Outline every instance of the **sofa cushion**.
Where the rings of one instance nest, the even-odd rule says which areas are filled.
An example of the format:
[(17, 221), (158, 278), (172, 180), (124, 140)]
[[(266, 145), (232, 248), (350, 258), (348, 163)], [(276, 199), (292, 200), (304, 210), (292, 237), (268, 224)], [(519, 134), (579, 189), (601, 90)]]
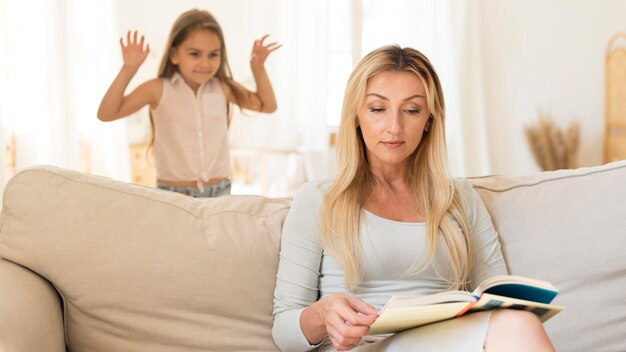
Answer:
[(41, 351), (44, 345), (46, 351), (65, 351), (64, 334), (60, 301), (57, 293), (50, 283), (28, 269), (0, 258), (0, 351)]
[(625, 303), (626, 275), (626, 183), (626, 162), (622, 161), (602, 166), (542, 173), (518, 177), (506, 177), (492, 176), (470, 180), (484, 201), (499, 232), (509, 270), (514, 274), (544, 279), (553, 283), (561, 291), (553, 303), (567, 307), (564, 311), (546, 323), (546, 328), (558, 351), (626, 351), (626, 309)]
[(66, 344), (72, 351), (273, 351), (277, 349), (271, 336), (273, 295), (282, 223), (289, 206), (288, 200), (249, 196), (233, 196), (200, 200), (170, 192), (133, 185), (53, 167), (35, 167), (21, 172), (10, 181), (5, 190), (0, 237), (0, 256), (31, 269), (51, 282), (59, 292), (64, 302)]

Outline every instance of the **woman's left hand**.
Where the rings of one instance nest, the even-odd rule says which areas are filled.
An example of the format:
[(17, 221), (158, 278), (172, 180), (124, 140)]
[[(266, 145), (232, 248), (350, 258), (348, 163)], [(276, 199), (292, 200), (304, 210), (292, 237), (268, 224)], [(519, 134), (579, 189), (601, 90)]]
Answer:
[(264, 35), (261, 39), (255, 40), (253, 46), (250, 61), (252, 68), (262, 67), (270, 53), (276, 50), (283, 45), (276, 42), (273, 42), (268, 44), (264, 44), (264, 42), (270, 35)]

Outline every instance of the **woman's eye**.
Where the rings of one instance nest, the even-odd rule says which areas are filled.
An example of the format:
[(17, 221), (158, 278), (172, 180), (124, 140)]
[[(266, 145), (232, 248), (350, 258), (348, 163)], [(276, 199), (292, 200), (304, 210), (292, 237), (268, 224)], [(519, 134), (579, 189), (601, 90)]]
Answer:
[(422, 111), (419, 109), (406, 109), (407, 113), (412, 114), (410, 115), (415, 115), (420, 113)]
[(189, 54), (193, 57), (198, 57), (199, 55), (200, 54), (196, 52), (192, 52)]
[(375, 107), (371, 107), (369, 112), (378, 113), (384, 112), (384, 108)]
[(209, 58), (215, 58), (219, 57), (219, 54), (215, 53), (213, 53), (209, 55)]

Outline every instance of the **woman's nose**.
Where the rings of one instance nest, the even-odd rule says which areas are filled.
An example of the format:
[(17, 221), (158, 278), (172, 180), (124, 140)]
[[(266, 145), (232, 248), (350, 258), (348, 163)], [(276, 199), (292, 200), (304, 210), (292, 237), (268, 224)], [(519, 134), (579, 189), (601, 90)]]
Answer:
[(402, 125), (401, 115), (400, 115), (399, 111), (392, 110), (390, 114), (388, 120), (387, 127), (388, 131), (393, 133), (401, 131), (403, 126)]

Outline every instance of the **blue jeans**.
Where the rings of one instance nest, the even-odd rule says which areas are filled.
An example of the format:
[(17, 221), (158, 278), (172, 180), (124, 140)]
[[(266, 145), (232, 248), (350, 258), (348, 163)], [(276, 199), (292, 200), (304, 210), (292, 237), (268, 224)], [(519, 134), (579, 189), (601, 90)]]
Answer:
[(157, 188), (160, 189), (179, 193), (196, 198), (204, 198), (217, 197), (227, 195), (229, 195), (231, 190), (231, 183), (229, 180), (225, 180), (217, 184), (204, 187), (204, 192), (201, 192), (197, 187), (189, 186), (174, 186), (164, 185), (157, 182)]

